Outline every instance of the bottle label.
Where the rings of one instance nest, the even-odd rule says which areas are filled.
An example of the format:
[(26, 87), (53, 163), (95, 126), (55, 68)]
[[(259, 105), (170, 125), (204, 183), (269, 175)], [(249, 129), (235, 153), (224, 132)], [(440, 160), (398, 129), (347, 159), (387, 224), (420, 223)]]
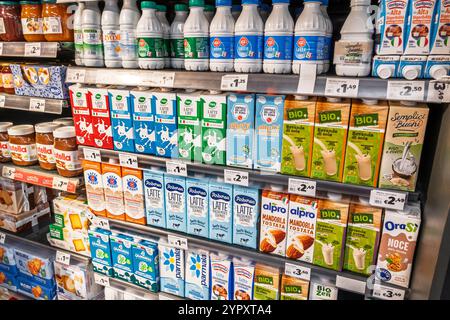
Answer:
[(83, 36), (83, 58), (89, 58), (91, 57), (96, 58), (103, 55), (103, 46), (101, 34), (101, 29), (87, 28), (82, 30)]
[(37, 144), (39, 143), (36, 144), (37, 150), (38, 160), (41, 162), (54, 164), (56, 162), (53, 153), (53, 145)]
[(235, 47), (236, 48), (235, 55), (236, 59), (262, 59), (263, 53), (263, 35), (252, 35), (250, 36), (236, 36), (236, 40)]
[(184, 47), (185, 59), (209, 59), (209, 38), (207, 37), (187, 37), (185, 38), (184, 39)]
[(10, 89), (14, 88), (14, 84), (13, 77), (12, 73), (3, 73), (2, 76), (3, 87), (6, 89)]
[(150, 58), (154, 59), (159, 58), (164, 58), (163, 39), (161, 38), (155, 38), (141, 37), (143, 38), (138, 38), (138, 57), (141, 58)]
[(136, 34), (134, 30), (121, 30), (120, 33), (120, 53), (123, 61), (124, 60), (133, 60), (137, 59), (137, 43)]
[(230, 36), (225, 36), (221, 37), (211, 37), (210, 40), (210, 49), (211, 59), (234, 59), (234, 37)]
[(7, 141), (0, 141), (0, 159), (3, 158), (11, 158), (10, 151), (9, 142)]
[(323, 60), (323, 51), (325, 44), (325, 37), (321, 36), (295, 36), (294, 43), (295, 43), (294, 52), (294, 60), (312, 61), (316, 61)]
[(62, 34), (62, 30), (61, 19), (60, 17), (44, 17), (43, 20), (43, 28), (44, 34)]
[(163, 39), (162, 41), (163, 49), (163, 56), (165, 57), (169, 57), (171, 56), (170, 47), (171, 49), (170, 44), (170, 40), (168, 37), (167, 39)]
[(327, 36), (325, 40), (324, 51), (324, 59), (330, 61), (332, 57), (332, 36)]
[(14, 144), (10, 143), (9, 148), (10, 146), (10, 153), (13, 160), (16, 161), (23, 162), (21, 161), (29, 162), (34, 161), (38, 159), (37, 156), (36, 144), (26, 145)]
[(82, 30), (80, 29), (75, 29), (74, 31), (74, 35), (75, 51), (77, 56), (81, 56), (83, 53), (83, 37)]
[(0, 34), (5, 34), (6, 32), (4, 21), (4, 20), (1, 16), (0, 19)]
[(120, 57), (120, 31), (118, 30), (109, 30), (103, 33), (103, 42), (104, 48), (105, 58), (110, 59), (119, 59)]
[(41, 18), (22, 18), (21, 21), (23, 32), (23, 34), (27, 35), (28, 34), (43, 34), (43, 23)]
[(171, 58), (184, 59), (185, 55), (184, 50), (184, 39), (182, 38), (180, 39), (172, 39), (170, 40), (171, 54)]
[(78, 156), (78, 151), (64, 151), (56, 149), (54, 151), (54, 156), (56, 161), (56, 165), (58, 169), (72, 171), (80, 170), (82, 168), (81, 163)]
[(373, 49), (373, 42), (365, 42), (345, 41), (339, 40), (341, 41), (336, 42), (335, 46), (333, 63), (336, 64), (354, 65), (371, 64), (371, 61)]
[(264, 59), (269, 60), (292, 60), (293, 40), (293, 36), (265, 36), (264, 43)]

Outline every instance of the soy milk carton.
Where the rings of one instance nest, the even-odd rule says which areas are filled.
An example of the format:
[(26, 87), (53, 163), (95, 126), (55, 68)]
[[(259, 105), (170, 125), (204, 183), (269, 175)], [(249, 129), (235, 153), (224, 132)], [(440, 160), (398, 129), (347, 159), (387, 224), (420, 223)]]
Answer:
[(255, 116), (256, 120), (255, 130), (256, 134), (256, 156), (255, 169), (264, 169), (279, 172), (281, 165), (282, 138), (283, 132), (283, 122), (284, 96), (256, 95), (256, 112)]
[(232, 258), (222, 254), (211, 254), (211, 300), (233, 300), (233, 269)]
[(114, 149), (118, 151), (124, 151), (133, 152), (135, 151), (134, 140), (134, 133), (131, 98), (129, 90), (119, 89), (108, 89), (112, 126), (114, 145)]
[(222, 179), (218, 179), (215, 181), (210, 179), (209, 188), (209, 238), (215, 240), (223, 242), (232, 243), (233, 227), (233, 186), (229, 184), (225, 184)]
[(154, 91), (153, 95), (155, 110), (154, 118), (155, 120), (155, 153), (156, 155), (168, 158), (178, 158), (178, 135), (177, 112), (177, 94), (173, 92), (158, 92)]
[(178, 145), (179, 155), (180, 159), (193, 160), (197, 162), (202, 162), (202, 129), (201, 125), (202, 113), (202, 103), (200, 94), (197, 92), (193, 92), (189, 93), (179, 93), (177, 96), (178, 129)]
[(120, 234), (112, 234), (110, 237), (111, 252), (113, 268), (114, 272), (114, 277), (131, 283), (131, 277), (134, 271), (133, 266), (132, 244), (134, 240), (131, 236), (124, 234), (118, 233)]
[(94, 146), (94, 139), (93, 126), (90, 108), (89, 109), (90, 101), (88, 93), (88, 88), (77, 84), (69, 87), (70, 100), (74, 123), (76, 135), (77, 143), (83, 145)]
[(255, 96), (252, 94), (230, 94), (227, 99), (228, 112), (227, 119), (227, 134), (226, 149), (227, 165), (248, 168), (253, 168), (254, 150), (253, 151), (254, 143), (255, 113)]
[(186, 183), (187, 221), (187, 233), (203, 237), (208, 238), (209, 234), (209, 183), (207, 179), (186, 178)]
[(406, 37), (404, 54), (413, 55), (425, 55), (430, 53), (432, 32), (432, 25), (434, 18), (436, 0), (411, 0), (408, 13), (409, 17), (407, 24), (407, 35)]
[(106, 149), (113, 149), (114, 147), (113, 142), (112, 129), (108, 90), (105, 88), (89, 88), (89, 93), (91, 104), (90, 104), (93, 128), (94, 139), (94, 143), (96, 147)]
[(168, 244), (160, 242), (158, 245), (160, 257), (160, 283), (161, 287), (160, 290), (164, 292), (182, 297), (184, 297), (185, 289), (185, 266), (184, 251), (181, 249), (169, 246)]
[(146, 220), (148, 225), (164, 228), (166, 227), (165, 202), (165, 192), (164, 175), (162, 171), (154, 170), (144, 170), (144, 194), (145, 198)]
[(186, 212), (186, 179), (183, 177), (173, 176), (169, 175), (165, 175), (164, 179), (165, 191), (166, 219), (166, 228), (177, 231), (182, 232), (186, 232), (187, 225)]
[(209, 252), (204, 250), (198, 249), (189, 249), (186, 253), (186, 266), (185, 293), (185, 297), (189, 299), (196, 300), (209, 300), (210, 292), (210, 261)]
[(234, 276), (233, 274), (234, 282), (234, 300), (253, 300), (254, 281), (255, 269), (255, 263), (249, 260), (238, 258), (233, 258), (233, 268)]
[(139, 88), (130, 91), (130, 99), (132, 106), (135, 149), (137, 153), (151, 154), (155, 154), (155, 128), (154, 115), (155, 113), (153, 101), (153, 93)]
[(258, 231), (258, 223), (260, 216), (259, 189), (250, 187), (243, 187), (235, 185), (233, 192), (233, 235), (232, 239), (234, 244), (256, 249), (257, 245)]
[(448, 55), (450, 51), (450, 1), (446, 0), (437, 1), (435, 19), (432, 30), (431, 43), (431, 54), (436, 55), (444, 54)]

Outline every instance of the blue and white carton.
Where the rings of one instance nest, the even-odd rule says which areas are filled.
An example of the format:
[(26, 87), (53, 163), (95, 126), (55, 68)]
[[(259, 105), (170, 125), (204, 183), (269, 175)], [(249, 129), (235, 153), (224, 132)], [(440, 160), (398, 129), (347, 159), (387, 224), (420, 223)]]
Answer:
[(186, 253), (186, 268), (185, 291), (185, 297), (189, 299), (196, 300), (209, 300), (210, 292), (210, 261), (209, 252), (204, 250), (198, 249), (189, 249)]
[(185, 252), (182, 249), (173, 247), (163, 242), (159, 242), (158, 246), (159, 250), (160, 258), (160, 280), (161, 286), (160, 290), (164, 292), (182, 297), (184, 297), (185, 289), (185, 261), (184, 256)]
[(177, 113), (177, 94), (173, 92), (153, 92), (153, 96), (155, 109), (155, 130), (156, 144), (155, 151), (156, 155), (168, 158), (178, 158), (178, 136)]
[(209, 234), (209, 184), (207, 179), (187, 178), (186, 182), (187, 221), (187, 233), (198, 236), (208, 238)]
[(431, 79), (435, 79), (437, 80), (445, 76), (450, 76), (450, 55), (429, 55), (427, 61), (424, 74), (424, 78)]
[(133, 258), (132, 260), (134, 272), (133, 283), (139, 286), (147, 289), (153, 292), (159, 292), (159, 254), (158, 247), (157, 243), (144, 239), (137, 242), (132, 243), (132, 252)]
[(134, 140), (134, 132), (132, 112), (131, 99), (130, 93), (128, 90), (120, 89), (108, 89), (111, 118), (111, 123), (113, 135), (114, 149), (118, 151), (124, 151), (133, 152), (135, 151)]
[(209, 187), (209, 237), (210, 239), (228, 243), (232, 243), (233, 227), (233, 186), (229, 184), (224, 183), (223, 179), (218, 178), (217, 180), (210, 180)]
[(112, 277), (114, 273), (113, 271), (112, 262), (110, 239), (111, 231), (97, 228), (88, 231), (90, 247), (93, 269), (96, 272), (104, 274)]
[(255, 267), (255, 263), (249, 260), (235, 257), (233, 260), (234, 282), (234, 300), (253, 300), (254, 282)]
[(152, 92), (139, 90), (137, 89), (130, 92), (131, 97), (135, 143), (135, 149), (137, 153), (151, 154), (155, 154), (155, 129), (153, 96)]
[(255, 188), (250, 188), (238, 186), (234, 186), (233, 195), (234, 199), (233, 204), (233, 244), (235, 244), (255, 249), (257, 248), (258, 228), (258, 223), (260, 215), (259, 189)]
[(434, 55), (440, 55), (444, 54), (449, 55), (450, 53), (450, 0), (441, 0), (437, 2), (435, 19), (433, 24), (431, 40), (431, 44), (432, 48), (430, 53)]
[(426, 55), (430, 53), (432, 32), (432, 24), (434, 19), (435, 7), (437, 0), (410, 0), (407, 25), (407, 37), (405, 43), (405, 47), (404, 54), (409, 55)]
[(165, 202), (164, 175), (162, 171), (151, 169), (153, 170), (144, 170), (144, 190), (145, 202), (146, 216), (147, 224), (158, 227), (165, 228), (166, 226)]
[(134, 238), (129, 235), (118, 233), (118, 234), (110, 236), (110, 243), (111, 247), (112, 261), (114, 273), (114, 277), (125, 281), (132, 282), (131, 278), (134, 272), (133, 266), (132, 243), (134, 242)]
[(182, 232), (186, 232), (187, 223), (186, 212), (186, 179), (183, 177), (169, 175), (165, 175), (164, 179), (165, 187), (166, 220), (166, 228), (172, 230)]
[(398, 73), (398, 70), (400, 62), (400, 56), (396, 55), (392, 55), (382, 56), (377, 55), (373, 57), (372, 76), (374, 77), (378, 77), (382, 79), (386, 79), (396, 77)]
[(233, 267), (232, 258), (228, 256), (221, 254), (211, 254), (211, 300), (233, 300)]
[(401, 57), (398, 72), (397, 77), (404, 78), (409, 80), (420, 79), (424, 77), (424, 73), (427, 60), (426, 56), (415, 55), (413, 56), (407, 56), (405, 55)]

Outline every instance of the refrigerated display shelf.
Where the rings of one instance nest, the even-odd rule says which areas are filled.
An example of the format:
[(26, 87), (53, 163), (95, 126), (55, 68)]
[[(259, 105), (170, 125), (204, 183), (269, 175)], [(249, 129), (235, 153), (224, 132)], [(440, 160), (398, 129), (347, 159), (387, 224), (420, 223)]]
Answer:
[(54, 114), (62, 114), (63, 109), (68, 107), (68, 100), (50, 99), (35, 97), (21, 96), (3, 93), (0, 93), (0, 108), (36, 112)]
[(15, 57), (19, 58), (23, 57), (28, 58), (56, 58), (58, 54), (65, 50), (66, 45), (64, 43), (54, 42), (0, 42), (0, 57)]

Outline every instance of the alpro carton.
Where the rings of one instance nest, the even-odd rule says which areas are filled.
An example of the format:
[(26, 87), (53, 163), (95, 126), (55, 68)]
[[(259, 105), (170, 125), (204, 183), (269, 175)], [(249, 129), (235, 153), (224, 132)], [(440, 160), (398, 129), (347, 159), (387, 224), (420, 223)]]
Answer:
[(301, 279), (283, 274), (282, 276), (280, 289), (281, 295), (281, 300), (308, 300), (309, 282)]
[(437, 0), (411, 0), (408, 13), (409, 17), (407, 24), (407, 35), (406, 37), (404, 54), (413, 55), (425, 55), (430, 53), (432, 32), (432, 24), (435, 17), (435, 7)]
[(233, 274), (234, 282), (234, 300), (253, 300), (254, 282), (255, 267), (255, 263), (249, 260), (234, 257), (233, 260), (233, 266), (234, 276)]
[(376, 255), (380, 233), (382, 217), (382, 209), (373, 207), (366, 203), (358, 201), (350, 204), (347, 232), (345, 244), (344, 269), (358, 273), (369, 275), (374, 271), (370, 267), (374, 265), (376, 260)]
[(123, 195), (123, 190), (122, 171), (120, 166), (116, 164), (102, 163), (102, 171), (104, 192), (105, 200), (105, 204), (106, 214), (108, 218), (120, 220), (125, 221), (125, 211)]
[(380, 170), (380, 177), (378, 186), (382, 188), (390, 188), (410, 191), (414, 191), (416, 183), (427, 122), (429, 110), (427, 106), (423, 104), (419, 104), (414, 106), (405, 106), (391, 101), (389, 111)]
[(262, 194), (261, 203), (260, 239), (259, 248), (261, 252), (269, 253), (278, 255), (285, 256), (286, 246), (287, 223), (289, 206), (289, 194), (267, 190), (263, 190)]
[(88, 231), (91, 254), (93, 269), (95, 271), (109, 276), (113, 276), (113, 269), (111, 251), (110, 242), (110, 238), (111, 232), (107, 230), (97, 228)]
[(256, 143), (255, 147), (256, 157), (255, 168), (260, 169), (264, 169), (279, 172), (281, 165), (282, 138), (283, 132), (283, 124), (284, 96), (256, 95), (255, 131), (256, 135)]
[(279, 300), (280, 274), (280, 270), (277, 268), (260, 264), (258, 263), (255, 268), (254, 293), (254, 300)]
[(177, 94), (173, 92), (158, 92), (154, 91), (153, 96), (155, 111), (154, 117), (155, 123), (155, 149), (156, 155), (168, 158), (178, 158), (178, 135), (177, 112)]
[(344, 247), (346, 232), (349, 207), (348, 199), (341, 198), (337, 197), (329, 197), (334, 200), (326, 199), (319, 199), (318, 204), (318, 215), (316, 225), (316, 239), (314, 245), (313, 264), (335, 270), (339, 271), (342, 269), (342, 265), (344, 254)]
[(421, 221), (419, 204), (412, 206), (407, 205), (403, 211), (386, 210), (383, 225), (383, 229), (378, 254), (378, 258), (376, 270), (376, 277), (382, 281), (408, 288), (409, 284), (417, 238)]
[(186, 268), (185, 291), (185, 297), (189, 299), (196, 300), (209, 300), (210, 292), (210, 261), (209, 252), (204, 250), (198, 249), (189, 249), (186, 253)]
[(173, 247), (167, 244), (160, 242), (158, 245), (160, 257), (160, 282), (161, 286), (160, 291), (179, 296), (184, 297), (185, 289), (185, 261), (184, 256), (185, 252), (181, 249)]
[(317, 200), (313, 198), (309, 198), (292, 194), (290, 196), (286, 248), (286, 257), (296, 260), (312, 263), (315, 237), (317, 214), (318, 207)]
[(233, 300), (233, 269), (232, 258), (228, 256), (221, 254), (211, 254), (211, 300)]
[(312, 97), (302, 100), (297, 97), (288, 96), (285, 101), (284, 113), (283, 132), (282, 153), (281, 172), (286, 174), (310, 177), (312, 153), (314, 140), (314, 131), (315, 111), (317, 99)]
[(344, 100), (328, 101), (324, 98), (320, 98), (317, 103), (316, 108), (316, 112), (314, 134), (314, 143), (312, 160), (311, 177), (324, 180), (337, 181), (342, 181), (347, 134), (350, 111), (350, 100), (346, 99)]
[(187, 233), (203, 237), (208, 238), (209, 234), (209, 183), (207, 179), (187, 178), (186, 182), (187, 221)]
[(233, 195), (234, 198), (233, 203), (233, 243), (239, 245), (255, 249), (257, 248), (258, 230), (258, 223), (260, 219), (260, 206), (259, 197), (260, 193), (258, 188), (234, 186)]
[(146, 223), (145, 207), (144, 202), (143, 174), (142, 170), (131, 168), (123, 167), (122, 169), (124, 196), (125, 218), (126, 221), (138, 224), (145, 225)]
[(227, 134), (226, 149), (227, 165), (248, 168), (253, 168), (254, 152), (253, 148), (254, 142), (255, 114), (255, 96), (251, 94), (229, 94), (227, 101), (228, 114), (227, 119)]
[(143, 239), (138, 242), (136, 241), (132, 243), (132, 253), (133, 257), (132, 259), (134, 274), (132, 278), (134, 284), (147, 289), (153, 292), (159, 292), (159, 252), (157, 243)]
[(178, 143), (179, 157), (188, 160), (193, 160), (197, 162), (202, 162), (202, 129), (201, 125), (202, 121), (202, 103), (200, 94), (197, 92), (192, 92), (190, 93), (178, 93), (177, 97), (178, 129)]
[(164, 172), (156, 170), (144, 170), (144, 195), (145, 199), (146, 219), (148, 225), (152, 225), (157, 227), (166, 228), (165, 203)]
[(110, 113), (109, 100), (108, 90), (105, 88), (89, 88), (89, 94), (91, 103), (90, 107), (93, 127), (94, 139), (94, 143), (96, 147), (106, 149), (114, 149), (112, 131), (111, 117)]
[(103, 179), (102, 174), (101, 163), (83, 160), (82, 164), (84, 173), (84, 177), (86, 188), (86, 195), (88, 203), (90, 209), (95, 215), (100, 216), (106, 216), (105, 205), (105, 201), (103, 185)]
[(130, 92), (121, 88), (119, 89), (112, 89), (108, 89), (111, 118), (111, 122), (114, 142), (114, 149), (118, 151), (124, 151), (133, 152), (135, 151), (134, 140), (134, 132), (132, 112), (132, 108)]
[(70, 99), (74, 123), (76, 135), (77, 143), (83, 145), (94, 146), (94, 142), (93, 127), (92, 121), (91, 112), (89, 107), (90, 101), (88, 93), (88, 88), (80, 85), (76, 84), (69, 87)]
[(209, 187), (209, 238), (211, 239), (229, 243), (232, 243), (233, 227), (233, 186), (225, 183), (220, 179), (215, 180), (210, 180)]
[(431, 54), (448, 54), (450, 51), (450, 34), (449, 30), (450, 20), (450, 1), (446, 0), (437, 1), (436, 8), (436, 17), (433, 24), (431, 39), (431, 44), (432, 48), (431, 50)]
[(186, 232), (187, 227), (186, 210), (186, 179), (183, 177), (173, 176), (169, 175), (165, 175), (164, 179), (165, 191), (166, 219), (166, 228), (173, 230), (182, 232)]
[(382, 102), (370, 101), (370, 104), (363, 101), (355, 101), (354, 99), (352, 106), (350, 117), (350, 122), (344, 167), (343, 182), (361, 185), (376, 187), (378, 180), (378, 176), (383, 146), (384, 134), (386, 125), (388, 110), (387, 102)]
[(126, 234), (119, 233), (110, 235), (110, 241), (112, 260), (113, 267), (114, 273), (114, 277), (125, 281), (132, 282), (131, 278), (134, 272), (133, 264), (132, 245), (134, 241), (133, 237)]
[(143, 89), (138, 88), (130, 91), (130, 101), (132, 106), (133, 120), (135, 151), (139, 153), (150, 154), (155, 154), (155, 128), (154, 115), (155, 113), (152, 92), (146, 91)]

